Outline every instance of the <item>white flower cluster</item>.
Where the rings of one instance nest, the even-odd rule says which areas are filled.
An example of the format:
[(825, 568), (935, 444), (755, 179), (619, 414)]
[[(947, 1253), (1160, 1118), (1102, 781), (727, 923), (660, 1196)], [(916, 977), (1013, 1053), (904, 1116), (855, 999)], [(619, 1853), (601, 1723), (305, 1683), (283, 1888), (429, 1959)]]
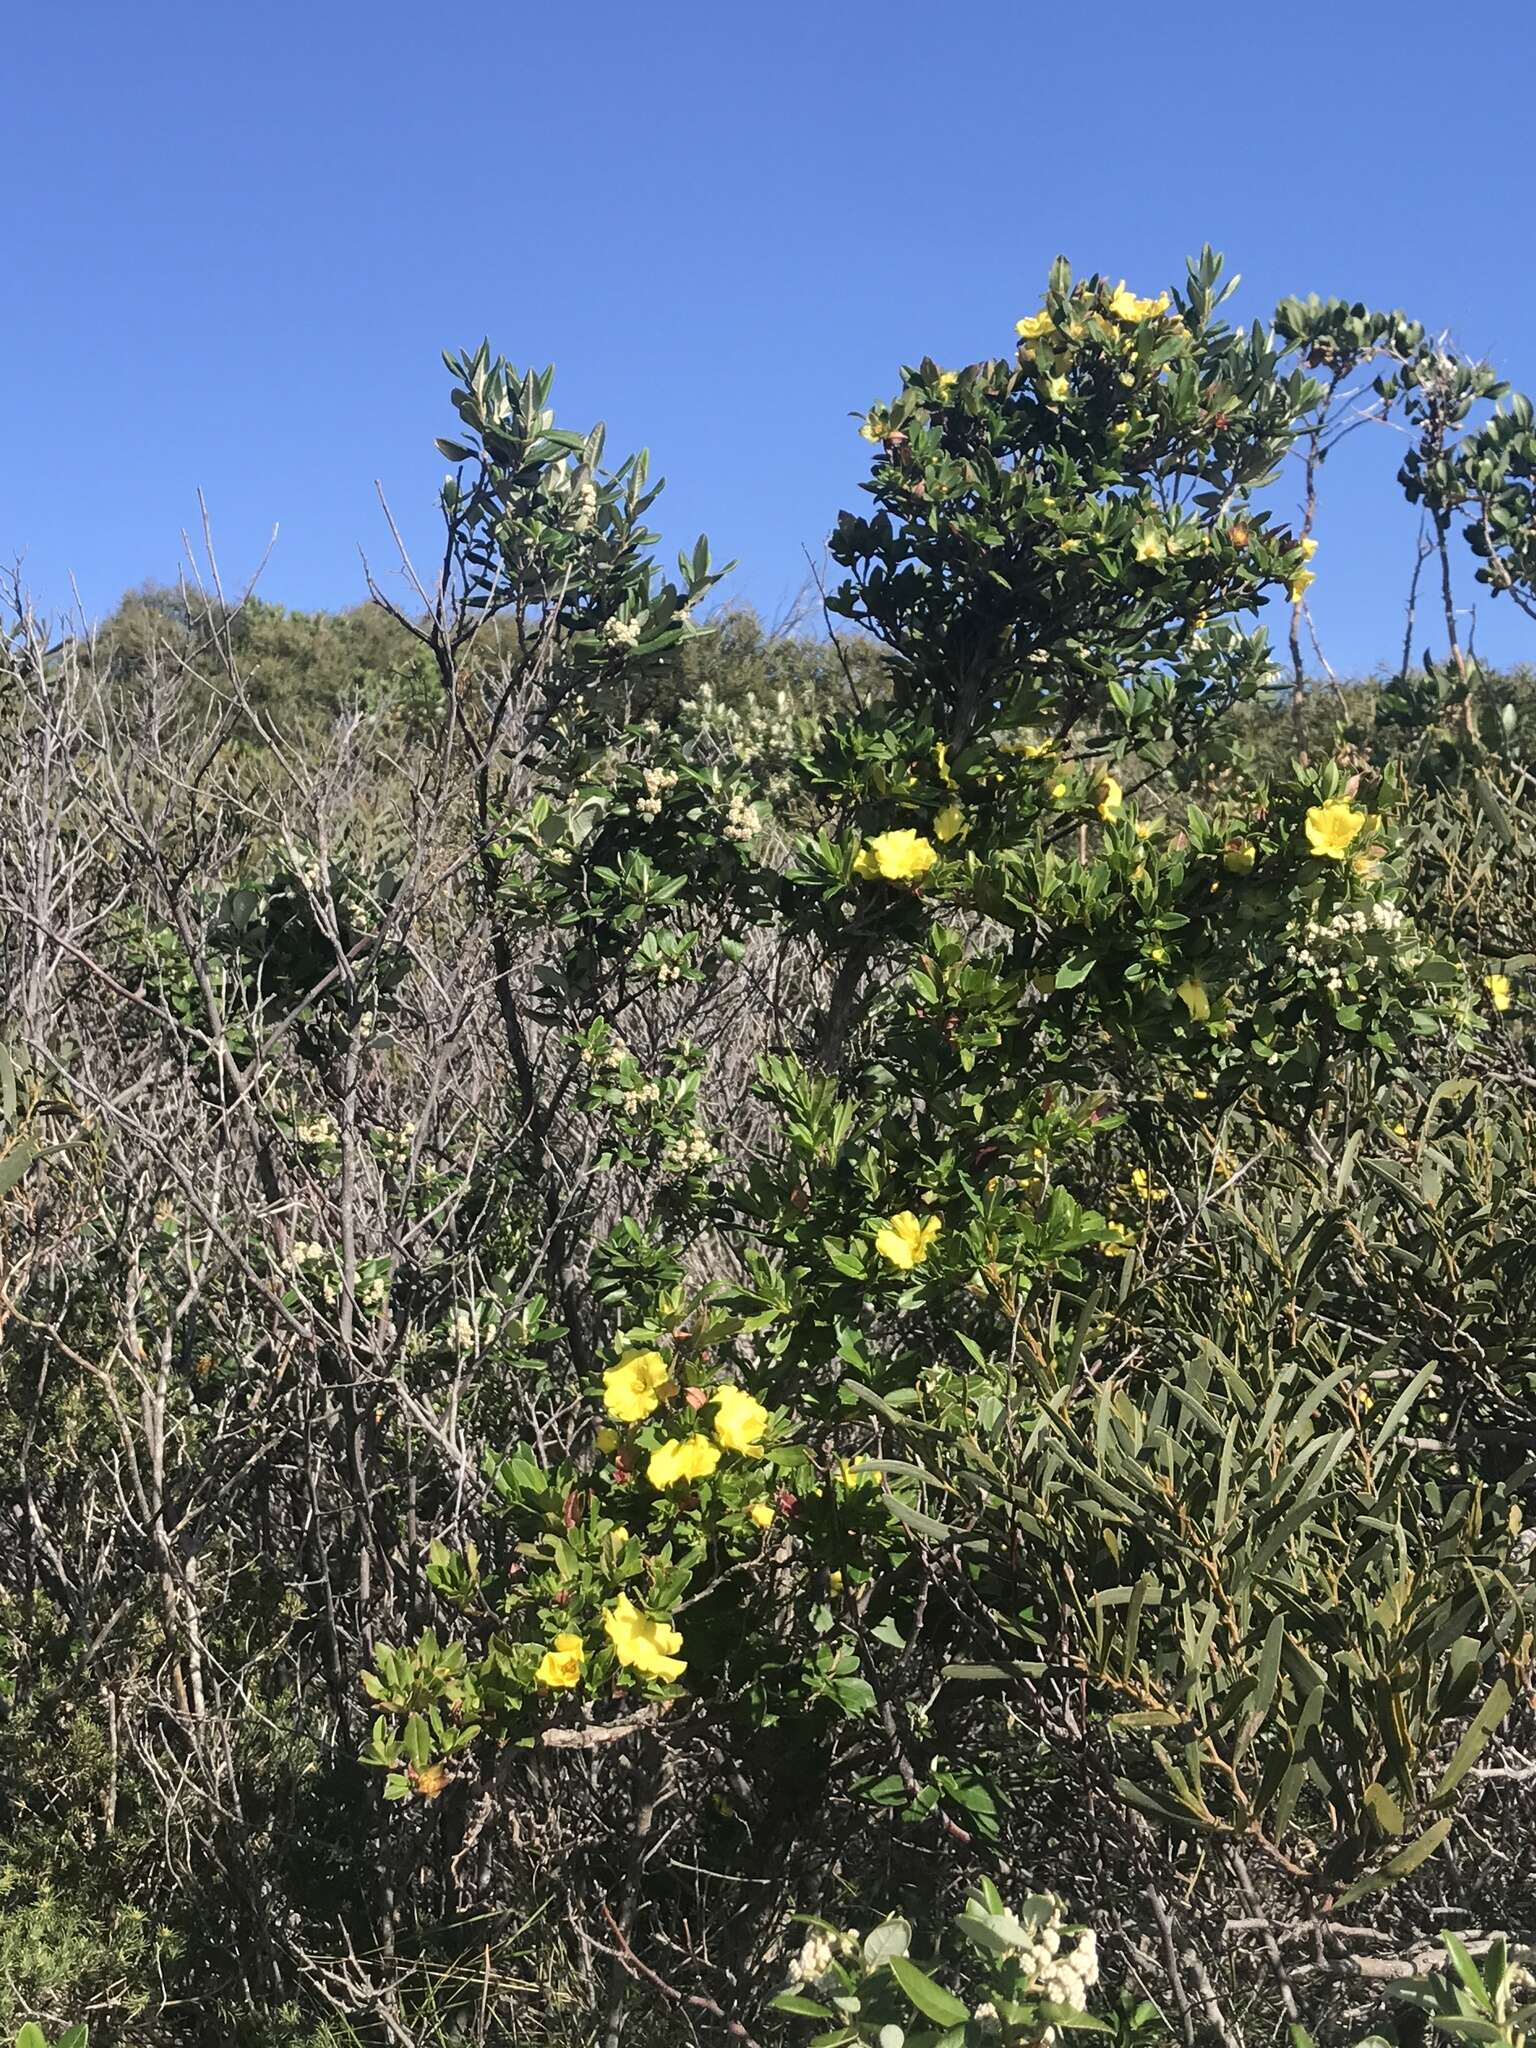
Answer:
[(608, 646), (618, 649), (628, 649), (637, 646), (641, 637), (642, 623), (641, 619), (624, 619), (615, 617), (606, 621), (602, 629), (602, 637)]
[(408, 1161), (415, 1139), (417, 1126), (414, 1120), (409, 1120), (394, 1130), (381, 1126), (375, 1127), (370, 1135), (374, 1150), (381, 1158), (398, 1166)]
[(680, 707), (692, 725), (714, 742), (721, 755), (742, 766), (764, 757), (779, 758), (809, 750), (822, 724), (813, 698), (797, 698), (784, 688), (762, 693), (749, 688), (736, 697), (723, 697), (707, 677)]
[(1303, 944), (1286, 951), (1291, 965), (1316, 975), (1324, 986), (1335, 995), (1343, 991), (1344, 982), (1339, 960), (1351, 957), (1357, 965), (1376, 965), (1376, 953), (1383, 949), (1403, 966), (1410, 969), (1421, 956), (1412, 944), (1413, 926), (1407, 915), (1391, 903), (1380, 899), (1366, 908), (1342, 909), (1325, 921), (1309, 920), (1303, 934)]
[(369, 1311), (376, 1311), (384, 1305), (388, 1289), (387, 1273), (379, 1270), (360, 1275), (356, 1291), (356, 1298), (360, 1307)]
[(302, 1143), (320, 1146), (331, 1146), (337, 1143), (338, 1135), (335, 1125), (329, 1116), (322, 1116), (313, 1121), (300, 1123), (295, 1134)]
[(646, 795), (636, 801), (635, 808), (638, 815), (648, 818), (659, 816), (662, 806), (662, 796), (677, 785), (679, 778), (675, 772), (648, 766), (643, 772)]
[(604, 1048), (600, 1053), (590, 1046), (583, 1046), (580, 1056), (583, 1064), (612, 1072), (620, 1068), (625, 1060), (631, 1057), (631, 1050), (626, 1041), (617, 1034), (613, 1034)]
[(849, 1959), (858, 1953), (859, 1943), (856, 1935), (847, 1932), (833, 1937), (814, 1929), (788, 1967), (789, 1984), (813, 1992), (835, 1983), (834, 1964), (838, 1958)]
[(466, 1353), (494, 1340), (502, 1318), (502, 1306), (495, 1296), (487, 1296), (476, 1302), (456, 1307), (448, 1321), (445, 1338), (450, 1348), (459, 1353)]
[(1042, 1998), (1077, 2011), (1086, 2011), (1089, 1992), (1098, 1981), (1099, 1969), (1096, 1934), (1090, 1927), (1079, 1935), (1073, 1948), (1065, 1953), (1054, 1953), (1042, 1968), (1037, 1969), (1035, 1989)]
[(658, 983), (663, 985), (680, 979), (683, 971), (679, 965), (663, 962), (656, 967), (656, 978)]
[(682, 1136), (669, 1140), (663, 1148), (660, 1163), (666, 1171), (685, 1173), (715, 1162), (720, 1156), (701, 1129), (696, 1127)]
[(599, 495), (592, 477), (582, 464), (571, 467), (557, 466), (547, 471), (543, 484), (544, 494), (551, 501), (555, 518), (561, 518), (576, 532), (590, 531), (595, 524), (599, 505)]
[[(1081, 1931), (1070, 1948), (1063, 1948), (1062, 1910), (1058, 1902), (1046, 1921), (1026, 1927), (1008, 1910), (994, 1917), (991, 1925), (1014, 1951), (1033, 1997), (1079, 2012), (1087, 2012), (1088, 1993), (1099, 1980), (1097, 1937), (1092, 1928)], [(974, 2016), (988, 2035), (1002, 2032), (995, 2005), (978, 2006)], [(1049, 2047), (1057, 2038), (1057, 2029), (1048, 2026), (1039, 2038)]]
[(328, 1304), (335, 1304), (340, 1292), (340, 1278), (332, 1251), (318, 1242), (298, 1240), (291, 1246), (287, 1259), (287, 1265), (297, 1278)]
[(622, 1097), (622, 1107), (626, 1113), (633, 1114), (641, 1107), (657, 1101), (660, 1096), (660, 1085), (654, 1081), (645, 1081), (639, 1088), (625, 1090)]
[(748, 844), (757, 834), (760, 828), (760, 822), (753, 804), (737, 791), (731, 795), (723, 836), (728, 840), (741, 845)]

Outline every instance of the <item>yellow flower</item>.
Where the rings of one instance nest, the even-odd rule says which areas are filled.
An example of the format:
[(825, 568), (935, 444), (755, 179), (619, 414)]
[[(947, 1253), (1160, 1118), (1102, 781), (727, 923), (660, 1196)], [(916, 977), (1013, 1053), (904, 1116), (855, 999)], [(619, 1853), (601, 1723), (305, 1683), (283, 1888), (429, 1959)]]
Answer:
[(1296, 572), (1287, 585), (1289, 601), (1294, 605), (1301, 602), (1307, 590), (1315, 580), (1315, 572), (1305, 568)]
[(839, 1459), (836, 1474), (837, 1481), (845, 1490), (855, 1490), (862, 1486), (879, 1486), (880, 1474), (846, 1457)]
[(1355, 809), (1343, 800), (1335, 799), (1321, 805), (1310, 808), (1306, 814), (1305, 827), (1310, 852), (1314, 857), (1342, 860), (1368, 822), (1366, 814)]
[(1500, 972), (1486, 976), (1484, 985), (1488, 990), (1492, 1007), (1497, 1011), (1505, 1011), (1510, 1008), (1512, 999), (1510, 979)]
[(608, 1454), (617, 1449), (620, 1439), (617, 1431), (605, 1426), (598, 1429), (595, 1435), (595, 1446), (600, 1453)]
[(1309, 536), (1299, 540), (1299, 550), (1305, 561), (1309, 562), (1315, 557), (1318, 547), (1316, 539)]
[(654, 1413), (659, 1403), (670, 1398), (677, 1391), (664, 1360), (655, 1350), (627, 1351), (617, 1365), (605, 1371), (603, 1375), (605, 1409), (615, 1420), (627, 1423), (640, 1422)]
[(941, 398), (947, 398), (958, 383), (960, 372), (953, 370), (945, 370), (940, 372), (936, 380), (936, 388)]
[(1130, 1179), (1133, 1191), (1144, 1199), (1156, 1202), (1167, 1199), (1168, 1189), (1153, 1181), (1144, 1167), (1132, 1168)]
[(775, 1517), (774, 1508), (768, 1502), (756, 1502), (749, 1508), (749, 1517), (758, 1528), (765, 1529), (773, 1524)]
[(556, 1689), (569, 1689), (579, 1684), (585, 1651), (581, 1636), (564, 1632), (555, 1636), (553, 1648), (545, 1653), (534, 1675), (539, 1684)]
[(1252, 845), (1240, 839), (1231, 839), (1223, 851), (1223, 866), (1229, 873), (1244, 874), (1250, 873), (1255, 864), (1256, 854)]
[(949, 766), (947, 744), (941, 740), (934, 747), (934, 758), (940, 781), (946, 789), (954, 789), (956, 785)]
[(1058, 375), (1047, 379), (1044, 387), (1048, 398), (1057, 404), (1064, 401), (1070, 396), (1070, 386), (1067, 377)]
[(682, 1647), (681, 1633), (664, 1622), (655, 1621), (636, 1608), (627, 1595), (620, 1595), (613, 1607), (603, 1614), (603, 1625), (620, 1664), (645, 1676), (664, 1681), (674, 1681), (684, 1672), (687, 1663), (675, 1655)]
[(871, 409), (859, 429), (860, 436), (872, 443), (878, 443), (884, 439), (889, 429), (889, 417), (884, 407), (876, 407)]
[(1169, 294), (1165, 292), (1155, 299), (1139, 297), (1127, 290), (1122, 280), (1111, 294), (1107, 303), (1107, 310), (1114, 317), (1129, 324), (1136, 324), (1145, 319), (1159, 315), (1168, 309), (1170, 302)]
[(965, 812), (958, 804), (950, 803), (942, 808), (936, 815), (933, 821), (934, 832), (939, 841), (946, 844), (963, 835), (969, 829)]
[(855, 859), (853, 871), (863, 879), (901, 883), (919, 881), (935, 864), (940, 856), (930, 841), (910, 829), (899, 829), (880, 834), (870, 839)]
[(1068, 794), (1069, 784), (1063, 780), (1057, 780), (1050, 787), (1050, 795), (1055, 799), (1061, 799)]
[(657, 1491), (709, 1476), (719, 1464), (720, 1451), (703, 1436), (696, 1435), (680, 1440), (665, 1440), (650, 1456), (647, 1467), (647, 1478)]
[(1051, 738), (1041, 742), (1023, 744), (1021, 751), (1024, 759), (1034, 760), (1048, 757), (1054, 753), (1056, 744)]
[(728, 1384), (720, 1387), (715, 1395), (716, 1411), (714, 1434), (717, 1442), (726, 1449), (744, 1456), (759, 1456), (762, 1452), (762, 1438), (768, 1423), (768, 1412), (764, 1406), (742, 1388)]
[(1159, 560), (1166, 556), (1167, 550), (1165, 538), (1157, 527), (1145, 524), (1135, 536), (1133, 546), (1135, 559), (1140, 562)]
[(1203, 983), (1195, 978), (1187, 978), (1177, 986), (1176, 993), (1184, 1004), (1192, 1021), (1207, 1021), (1210, 1016), (1210, 1003), (1208, 993)]
[(899, 1270), (910, 1270), (925, 1261), (929, 1244), (942, 1228), (939, 1217), (931, 1216), (921, 1221), (912, 1211), (903, 1211), (894, 1215), (875, 1234), (874, 1245), (877, 1252)]
[(1118, 817), (1123, 807), (1123, 789), (1114, 776), (1106, 772), (1096, 786), (1097, 810), (1101, 820), (1110, 821)]
[(1043, 309), (1036, 314), (1022, 318), (1016, 322), (1016, 332), (1021, 339), (1031, 341), (1036, 340), (1052, 332), (1054, 323), (1049, 312)]

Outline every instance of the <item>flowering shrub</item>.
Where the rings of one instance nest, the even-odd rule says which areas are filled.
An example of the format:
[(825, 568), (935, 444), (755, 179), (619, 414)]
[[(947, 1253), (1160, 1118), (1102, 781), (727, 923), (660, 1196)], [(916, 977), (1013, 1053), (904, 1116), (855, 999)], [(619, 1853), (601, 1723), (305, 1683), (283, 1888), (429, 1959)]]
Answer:
[[(702, 540), (667, 578), (653, 562), (647, 465), (555, 424), (549, 375), (456, 355), (442, 587), (393, 621), (438, 697), (339, 717), (324, 768), (273, 784), (195, 723), (182, 635), (129, 774), (104, 773), (124, 726), (120, 688), (41, 638), (16, 673), (19, 820), (0, 826), (7, 1050), (0, 1060), (0, 1267), (17, 1482), (0, 1625), (16, 1650), (0, 1739), (19, 1855), (110, 1919), (147, 1870), (166, 1874), (134, 1937), (171, 1981), (221, 1971), (225, 2006), (280, 1995), (396, 2040), (435, 2025), (489, 2039), (547, 2007), (552, 2034), (672, 2041), (683, 2018), (732, 2038), (901, 2042), (1263, 2036), (1324, 2006), (1331, 2039), (1364, 2027), (1356, 1950), (1416, 1925), (1517, 1924), (1533, 1655), (1528, 1449), (1536, 1281), (1528, 979), (1536, 954), (1528, 689), (1484, 677), (1448, 622), (1445, 658), (1277, 729), (1266, 616), (1297, 622), (1328, 562), (1312, 531), (1317, 465), (1359, 373), (1409, 433), (1404, 482), (1506, 595), (1520, 595), (1521, 410), (1397, 315), (1290, 301), (1271, 327), (1228, 325), (1222, 265), (1207, 251), (1166, 294), (1056, 268), (996, 357), (912, 365), (861, 421), (866, 501), (833, 531), (835, 647), (796, 655), (704, 607), (719, 579)], [(1480, 1983), (1422, 1993), (1471, 2039), (1518, 2021), (1521, 1981), (1490, 1948)], [(46, 1819), (54, 1800), (92, 1819), (66, 1860)], [(912, 1956), (913, 1929), (949, 1915), (954, 1939)], [(0, 1945), (18, 2012), (46, 2005)]]
[[(1048, 1896), (1030, 1896), (1017, 1913), (1005, 1906), (995, 1887), (988, 1881), (968, 1899), (954, 1926), (972, 1953), (963, 2000), (910, 1959), (912, 1928), (901, 1918), (884, 1921), (863, 1937), (817, 1922), (788, 1968), (789, 1988), (774, 2001), (778, 2010), (828, 2023), (820, 2038), (825, 2044), (867, 2042), (874, 2048), (899, 2048), (910, 2032), (927, 2039), (933, 2026), (959, 2040), (984, 2039), (1054, 2043), (1061, 2031), (1113, 2031), (1089, 2014), (1089, 1998), (1099, 1978), (1097, 1940), (1092, 1928), (1064, 1926), (1061, 1902)], [(1153, 2016), (1148, 2008), (1131, 2031), (1141, 2031)]]

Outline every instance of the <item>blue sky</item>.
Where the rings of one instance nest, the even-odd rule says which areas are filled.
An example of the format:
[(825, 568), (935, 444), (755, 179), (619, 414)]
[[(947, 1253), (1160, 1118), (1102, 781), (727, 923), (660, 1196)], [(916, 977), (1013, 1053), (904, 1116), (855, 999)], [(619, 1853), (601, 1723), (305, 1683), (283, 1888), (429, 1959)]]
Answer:
[[(5, 317), (0, 324), (0, 560), (16, 557), (41, 604), (100, 612), (142, 579), (173, 579), (204, 491), (227, 585), (251, 574), (278, 527), (261, 594), (301, 608), (351, 604), (363, 594), (359, 548), (386, 574), (391, 550), (373, 492), (378, 478), (409, 538), (428, 547), (448, 413), (439, 349), (489, 339), (516, 363), (554, 361), (563, 422), (608, 421), (611, 452), (644, 443), (669, 481), (659, 522), (674, 545), (707, 528), (719, 555), (741, 558), (729, 588), (774, 617), (790, 603), (865, 467), (849, 412), (890, 391), (902, 360), (965, 361), (1006, 350), (1056, 251), (1153, 292), (1208, 238), (1243, 272), (1242, 312), (1264, 317), (1281, 294), (1314, 290), (1400, 306), (1536, 390), (1536, 184), (1529, 138), (1536, 10), (1513, 0), (1481, 17), (1476, 35), (1427, 0), (1351, 0), (1343, 7), (1036, 5), (1034, 0), (776, 0), (774, 5), (489, 4), (452, 10), (401, 0), (202, 0), (17, 0), (2, 51)], [(1356, 670), (1396, 654), (1415, 522), (1394, 503), (1395, 439), (1375, 430), (1360, 434), (1326, 481), (1314, 609), (1330, 660)], [(1475, 630), (1488, 658), (1536, 657), (1536, 630), (1483, 599)]]

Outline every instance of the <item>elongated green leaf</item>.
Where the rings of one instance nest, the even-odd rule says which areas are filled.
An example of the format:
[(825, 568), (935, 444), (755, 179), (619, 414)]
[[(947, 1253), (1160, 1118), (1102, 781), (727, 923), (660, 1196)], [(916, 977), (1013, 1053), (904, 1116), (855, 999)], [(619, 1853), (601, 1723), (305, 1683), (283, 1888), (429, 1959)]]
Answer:
[(1335, 1906), (1341, 1908), (1375, 1892), (1386, 1889), (1419, 1867), (1443, 1844), (1453, 1825), (1453, 1816), (1445, 1814), (1378, 1871), (1368, 1875), (1347, 1888), (1335, 1901)]
[(891, 1494), (887, 1494), (885, 1504), (890, 1514), (898, 1521), (918, 1535), (937, 1541), (948, 1541), (953, 1533), (949, 1526), (909, 1506)]
[(1508, 1713), (1511, 1705), (1511, 1692), (1505, 1680), (1501, 1677), (1490, 1691), (1465, 1734), (1433, 1795), (1436, 1801), (1446, 1798), (1475, 1762), (1493, 1733)]
[(962, 2025), (970, 2018), (969, 2008), (938, 1984), (906, 1957), (892, 1957), (888, 1966), (906, 1996), (919, 2013), (941, 2026), (950, 2027)]

